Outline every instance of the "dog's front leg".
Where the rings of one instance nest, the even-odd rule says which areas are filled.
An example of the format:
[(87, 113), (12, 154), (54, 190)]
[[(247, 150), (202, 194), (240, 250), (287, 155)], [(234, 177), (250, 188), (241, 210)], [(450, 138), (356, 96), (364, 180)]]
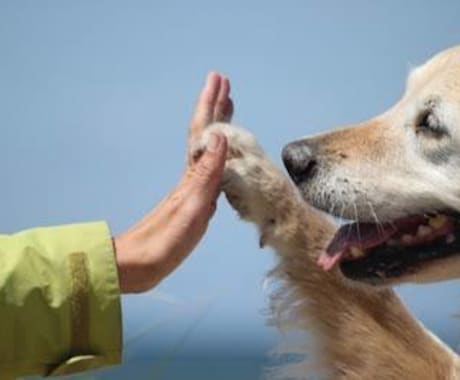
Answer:
[[(205, 145), (210, 133), (217, 130), (226, 135), (229, 146), (222, 187), (229, 201), (243, 219), (256, 223), (260, 232), (260, 244), (273, 246), (279, 255), (279, 263), (274, 272), (287, 291), (281, 303), (275, 302), (276, 313), (281, 317), (286, 314), (295, 314), (295, 327), (312, 331), (316, 342), (317, 354), (315, 358), (317, 366), (323, 369), (324, 377), (329, 379), (392, 380), (408, 379), (419, 380), (439, 380), (454, 379), (457, 359), (452, 352), (436, 340), (411, 316), (391, 289), (378, 289), (354, 284), (343, 278), (339, 271), (325, 272), (318, 267), (316, 260), (336, 230), (330, 219), (304, 202), (293, 184), (266, 156), (251, 134), (246, 131), (224, 124), (214, 124), (207, 128), (195, 149), (198, 153)], [(301, 374), (300, 378), (306, 378), (308, 374)]]

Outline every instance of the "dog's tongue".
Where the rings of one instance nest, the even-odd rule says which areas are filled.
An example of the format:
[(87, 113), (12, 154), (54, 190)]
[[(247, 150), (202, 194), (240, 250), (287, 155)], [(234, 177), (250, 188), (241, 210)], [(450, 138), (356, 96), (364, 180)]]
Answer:
[(370, 248), (377, 246), (391, 238), (394, 234), (412, 230), (418, 226), (423, 221), (423, 217), (414, 216), (397, 220), (392, 223), (377, 224), (371, 223), (352, 223), (341, 226), (326, 249), (319, 258), (318, 263), (325, 271), (330, 270), (340, 261), (347, 251), (354, 247), (364, 250)]
[(341, 227), (336, 233), (326, 249), (319, 258), (318, 263), (324, 270), (329, 270), (337, 264), (348, 250), (354, 247), (359, 248), (363, 250), (380, 244), (389, 239), (396, 231), (394, 228), (388, 225), (379, 225), (371, 223), (354, 223), (341, 226)]

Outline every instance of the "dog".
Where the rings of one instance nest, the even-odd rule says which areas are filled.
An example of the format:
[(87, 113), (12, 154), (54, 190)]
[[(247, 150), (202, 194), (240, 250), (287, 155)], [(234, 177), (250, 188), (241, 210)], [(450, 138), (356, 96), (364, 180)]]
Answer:
[[(460, 380), (460, 358), (412, 316), (390, 286), (411, 281), (426, 282), (457, 278), (460, 274), (460, 233), (458, 212), (460, 208), (460, 143), (460, 46), (438, 54), (424, 65), (412, 71), (402, 100), (388, 111), (368, 122), (293, 142), (284, 147), (282, 155), (289, 177), (273, 164), (249, 132), (228, 124), (218, 123), (208, 126), (191, 150), (202, 151), (211, 133), (217, 130), (226, 135), (229, 146), (222, 184), (222, 188), (229, 202), (242, 218), (255, 224), (259, 231), (261, 247), (269, 245), (277, 252), (278, 262), (271, 274), (278, 280), (279, 287), (272, 297), (273, 319), (279, 327), (308, 331), (314, 344), (310, 352), (299, 352), (304, 358), (272, 372), (272, 376), (285, 379), (384, 380)], [(339, 228), (332, 216), (354, 220)]]

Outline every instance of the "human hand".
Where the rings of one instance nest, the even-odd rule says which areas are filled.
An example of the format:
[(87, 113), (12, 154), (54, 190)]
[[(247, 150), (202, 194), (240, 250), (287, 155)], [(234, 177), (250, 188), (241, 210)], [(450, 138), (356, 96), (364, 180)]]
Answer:
[[(216, 201), (220, 192), (220, 183), (226, 157), (227, 145), (225, 137), (221, 134), (214, 134), (210, 139), (205, 151), (198, 159), (188, 157), (188, 165), (182, 178), (174, 190), (150, 213), (132, 228), (113, 239), (120, 280), (120, 285), (122, 293), (143, 292), (155, 286), (181, 263), (195, 247), (204, 234), (216, 207)], [(198, 99), (195, 111), (190, 124), (189, 145), (201, 135), (202, 129), (212, 122), (223, 121), (230, 121), (233, 113), (233, 104), (230, 96), (230, 84), (227, 78), (217, 73), (210, 73)]]

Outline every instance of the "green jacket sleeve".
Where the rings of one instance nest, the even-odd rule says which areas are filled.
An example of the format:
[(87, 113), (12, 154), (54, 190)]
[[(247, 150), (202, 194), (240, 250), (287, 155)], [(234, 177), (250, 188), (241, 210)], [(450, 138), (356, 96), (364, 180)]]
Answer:
[(26, 375), (62, 375), (108, 365), (117, 364), (121, 361), (121, 348), (122, 344), (120, 294), (117, 270), (111, 236), (107, 225), (103, 222), (34, 229), (11, 235), (0, 235), (0, 379), (11, 379)]

